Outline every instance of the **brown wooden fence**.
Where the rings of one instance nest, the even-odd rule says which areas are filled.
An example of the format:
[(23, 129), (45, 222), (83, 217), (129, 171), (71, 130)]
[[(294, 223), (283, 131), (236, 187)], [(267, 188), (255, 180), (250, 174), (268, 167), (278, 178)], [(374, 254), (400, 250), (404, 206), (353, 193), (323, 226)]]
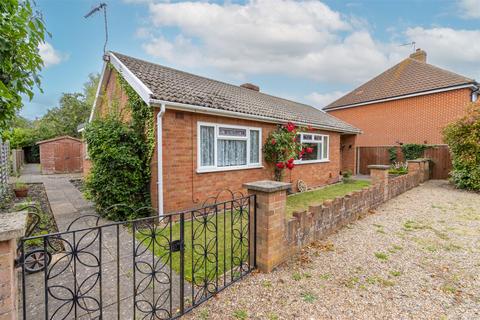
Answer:
[[(388, 150), (393, 147), (396, 147), (397, 161), (404, 161), (404, 157), (400, 147), (398, 146), (379, 146), (375, 147), (358, 147), (357, 154), (357, 171), (361, 174), (369, 174), (368, 165), (375, 164), (383, 164), (387, 165), (390, 164), (390, 156)], [(423, 156), (432, 160), (433, 162), (433, 168), (431, 174), (431, 179), (447, 179), (452, 168), (451, 159), (448, 146), (444, 145), (437, 145), (433, 146), (429, 146), (425, 151)]]

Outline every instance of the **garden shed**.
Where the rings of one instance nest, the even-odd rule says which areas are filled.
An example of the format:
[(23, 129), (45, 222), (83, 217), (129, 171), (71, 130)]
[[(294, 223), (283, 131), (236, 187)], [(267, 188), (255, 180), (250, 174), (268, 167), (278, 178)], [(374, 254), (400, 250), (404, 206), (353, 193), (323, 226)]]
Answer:
[(37, 142), (40, 150), (40, 161), (42, 172), (42, 174), (66, 173), (83, 172), (81, 157), (82, 145), (82, 140), (69, 136), (62, 136), (51, 139)]

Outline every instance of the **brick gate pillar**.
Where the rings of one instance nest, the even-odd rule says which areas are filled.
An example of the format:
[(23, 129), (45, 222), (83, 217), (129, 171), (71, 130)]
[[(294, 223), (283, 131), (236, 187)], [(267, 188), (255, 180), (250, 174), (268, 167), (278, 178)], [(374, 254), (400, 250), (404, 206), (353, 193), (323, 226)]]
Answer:
[(370, 170), (370, 174), (372, 182), (372, 184), (383, 184), (384, 201), (387, 201), (389, 197), (388, 186), (389, 174), (388, 172), (390, 168), (390, 166), (386, 165), (369, 165), (368, 167)]
[(17, 239), (25, 234), (27, 211), (8, 213), (0, 215), (0, 320), (13, 320), (17, 319), (18, 307), (18, 297), (17, 274), (15, 270), (14, 260), (17, 256)]
[(257, 207), (256, 214), (256, 261), (258, 269), (262, 272), (270, 272), (281, 263), (283, 262), (285, 250), (284, 245), (284, 238), (286, 215), (286, 203), (287, 189), (291, 188), (291, 184), (282, 182), (265, 180), (255, 182), (247, 183), (242, 186), (248, 190), (249, 195), (256, 194), (256, 203)]

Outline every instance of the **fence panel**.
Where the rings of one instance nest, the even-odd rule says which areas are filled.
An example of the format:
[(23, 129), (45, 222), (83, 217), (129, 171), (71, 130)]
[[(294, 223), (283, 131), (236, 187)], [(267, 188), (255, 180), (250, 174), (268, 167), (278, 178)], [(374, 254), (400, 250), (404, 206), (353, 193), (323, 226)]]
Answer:
[(0, 198), (3, 203), (4, 198), (7, 194), (8, 193), (9, 167), (9, 145), (8, 141), (4, 143), (0, 137)]
[[(400, 146), (378, 146), (376, 147), (358, 147), (358, 173), (368, 175), (369, 173), (368, 165), (377, 164), (381, 164), (386, 165), (390, 164), (389, 148), (395, 147), (397, 152), (397, 161), (404, 161), (404, 157)], [(432, 160), (433, 162), (433, 166), (431, 174), (431, 179), (447, 179), (452, 168), (452, 164), (448, 146), (444, 145), (435, 145), (426, 149), (423, 156)]]

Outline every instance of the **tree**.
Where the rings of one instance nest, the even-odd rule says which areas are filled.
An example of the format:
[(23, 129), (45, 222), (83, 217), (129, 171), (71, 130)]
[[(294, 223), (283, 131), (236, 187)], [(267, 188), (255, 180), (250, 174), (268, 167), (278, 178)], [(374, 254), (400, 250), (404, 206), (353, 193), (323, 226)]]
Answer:
[(449, 146), (452, 158), (453, 169), (451, 173), (451, 179), (456, 186), (463, 189), (480, 190), (480, 105), (473, 103), (468, 108), (467, 115), (460, 119), (448, 125), (444, 131), (444, 139)]
[(89, 115), (90, 111), (90, 107), (86, 104), (84, 95), (80, 93), (64, 93), (60, 99), (60, 106), (50, 109), (38, 122), (38, 132), (42, 139), (46, 139), (62, 135), (79, 136), (77, 129), (78, 125), (85, 122)]
[(8, 125), (8, 120), (13, 118), (18, 110), (23, 106), (22, 101), (22, 95), (27, 95), (31, 100), (33, 96), (33, 89), (36, 87), (40, 88), (40, 80), (39, 73), (43, 65), (38, 48), (39, 44), (44, 41), (44, 37), (46, 32), (45, 25), (39, 12), (34, 11), (30, 0), (1, 0), (0, 5), (0, 115), (0, 129), (6, 129)]

